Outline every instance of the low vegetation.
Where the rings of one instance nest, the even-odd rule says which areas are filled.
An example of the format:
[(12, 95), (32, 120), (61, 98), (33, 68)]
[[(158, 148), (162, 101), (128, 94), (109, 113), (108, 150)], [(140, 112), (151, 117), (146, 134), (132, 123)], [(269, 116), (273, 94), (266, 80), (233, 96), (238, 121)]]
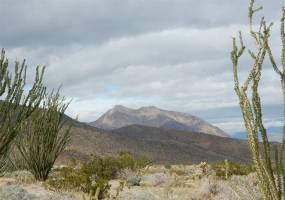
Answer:
[(39, 107), (43, 97), (46, 89), (43, 85), (42, 81), (44, 72), (44, 67), (37, 67), (34, 83), (31, 84), (31, 89), (26, 92), (26, 73), (27, 67), (24, 60), (22, 63), (16, 62), (14, 67), (14, 71), (10, 72), (11, 67), (9, 64), (8, 60), (5, 56), (5, 52), (2, 48), (0, 59), (0, 127), (0, 170), (6, 163), (7, 159), (7, 155), (10, 149), (11, 144), (21, 131), (19, 125), (25, 120)]
[(42, 181), (46, 180), (57, 158), (67, 145), (70, 139), (70, 126), (64, 128), (65, 123), (64, 118), (64, 113), (67, 108), (69, 104), (64, 102), (65, 101), (64, 97), (61, 97), (59, 91), (55, 92), (57, 93), (46, 94), (43, 100), (41, 109), (35, 110), (30, 117), (21, 124), (21, 133), (16, 141), (16, 147), (15, 151), (18, 151), (21, 158), (28, 170), (34, 175), (37, 180)]
[(64, 114), (69, 104), (65, 103), (65, 99), (60, 95), (59, 91), (48, 93), (45, 86), (43, 84), (43, 80), (45, 67), (37, 67), (35, 77), (33, 82), (27, 85), (26, 80), (29, 80), (26, 76), (27, 67), (25, 64), (25, 59), (22, 63), (15, 61), (14, 71), (11, 72), (8, 60), (5, 56), (5, 51), (2, 50), (0, 58), (0, 169), (3, 174), (6, 170), (11, 171), (18, 168), (29, 170), (34, 176), (36, 180), (45, 181), (47, 178), (57, 158), (67, 145), (69, 141), (69, 128), (64, 127)]
[(214, 171), (216, 176), (226, 179), (234, 175), (247, 175), (256, 171), (253, 165), (251, 164), (245, 164), (228, 161), (224, 161), (226, 162), (219, 162), (213, 163), (210, 165), (212, 170)]
[[(285, 139), (282, 141), (282, 145), (275, 145), (275, 158), (271, 156), (272, 146), (269, 142), (267, 131), (263, 122), (262, 104), (259, 89), (263, 67), (267, 55), (273, 69), (280, 78), (283, 98), (285, 99), (285, 7), (282, 11), (280, 34), (282, 41), (282, 51), (280, 59), (275, 59), (270, 46), (271, 28), (273, 23), (267, 24), (263, 17), (257, 30), (253, 20), (254, 14), (262, 9), (262, 7), (255, 7), (255, 0), (250, 0), (249, 11), (249, 33), (256, 45), (255, 51), (247, 49), (253, 61), (249, 74), (241, 85), (238, 72), (240, 60), (246, 49), (242, 34), (239, 32), (239, 46), (236, 38), (233, 38), (231, 56), (235, 87), (248, 136), (248, 141), (253, 161), (253, 165), (240, 164), (229, 161), (209, 164), (205, 162), (191, 166), (181, 165), (149, 166), (150, 162), (146, 157), (137, 157), (127, 152), (122, 152), (116, 157), (105, 157), (93, 156), (89, 159), (84, 161), (72, 160), (67, 166), (55, 167), (55, 161), (68, 144), (70, 139), (70, 127), (64, 125), (64, 114), (69, 104), (65, 100), (58, 92), (48, 94), (43, 83), (44, 67), (37, 67), (34, 82), (26, 88), (26, 68), (25, 61), (16, 63), (12, 74), (3, 49), (0, 58), (0, 168), (3, 173), (4, 179), (0, 180), (0, 199), (9, 199), (16, 194), (18, 199), (43, 199), (47, 194), (41, 196), (31, 195), (26, 191), (32, 188), (20, 188), (21, 184), (35, 184), (39, 181), (44, 183), (39, 187), (43, 190), (42, 186), (55, 193), (51, 194), (51, 198), (64, 198), (52, 196), (58, 192), (69, 192), (72, 196), (64, 196), (68, 199), (74, 199), (73, 193), (83, 193), (82, 198), (97, 199), (114, 199), (123, 200), (134, 199), (163, 200), (186, 199), (210, 199), (214, 200), (223, 199), (255, 199), (278, 200), (285, 199), (285, 173), (283, 159), (284, 159)], [(11, 180), (15, 181), (16, 186), (11, 186)], [(281, 60), (280, 67), (275, 60)], [(20, 168), (27, 171), (13, 171)], [(285, 120), (285, 100), (283, 107)], [(285, 138), (285, 125), (284, 124), (283, 137)]]
[[(139, 173), (139, 171), (148, 165), (149, 161), (144, 157), (135, 157), (129, 153), (125, 152), (116, 157), (108, 157), (104, 158), (96, 156), (93, 156), (92, 158), (85, 161), (78, 161), (72, 160), (68, 165), (61, 168), (55, 169), (50, 178), (48, 179), (46, 184), (49, 189), (59, 191), (80, 191), (96, 198), (102, 199), (108, 195), (108, 191), (110, 187), (109, 182), (110, 180), (115, 179), (119, 177), (121, 173), (124, 173), (124, 170), (129, 170), (135, 173)], [(128, 183), (132, 185), (139, 185), (139, 177), (137, 176), (126, 177)]]
[[(44, 199), (48, 196), (55, 200), (69, 199), (72, 200), (92, 200), (96, 199), (113, 200), (138, 200), (142, 199), (153, 200), (218, 200), (225, 199), (238, 200), (242, 199), (245, 200), (260, 199), (260, 192), (257, 177), (255, 172), (245, 175), (236, 175), (233, 173), (226, 179), (222, 176), (217, 175), (217, 170), (212, 167), (214, 165), (203, 162), (197, 165), (170, 165), (166, 168), (162, 165), (146, 165), (146, 167), (136, 169), (135, 171), (128, 168), (122, 168), (120, 156), (116, 157), (102, 158), (93, 156), (93, 159), (82, 161), (72, 161), (66, 166), (54, 168), (48, 180), (43, 185), (36, 181), (31, 173), (26, 171), (19, 171), (6, 174), (0, 181), (0, 197), (15, 197), (15, 200), (19, 200), (26, 195), (28, 200), (40, 200)], [(2, 184), (7, 179), (6, 186)], [(220, 163), (221, 167), (224, 163)]]

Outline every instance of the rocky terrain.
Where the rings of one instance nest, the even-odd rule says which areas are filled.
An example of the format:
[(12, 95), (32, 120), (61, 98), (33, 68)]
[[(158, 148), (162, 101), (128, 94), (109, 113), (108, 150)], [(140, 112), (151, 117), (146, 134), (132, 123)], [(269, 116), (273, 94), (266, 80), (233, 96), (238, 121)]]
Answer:
[[(132, 172), (127, 171), (121, 174), (118, 179), (110, 181), (111, 186), (108, 197), (104, 200), (192, 200), (236, 200), (241, 199), (245, 200), (254, 199), (261, 199), (255, 174), (253, 173), (243, 176), (238, 176), (234, 175), (225, 180), (217, 176), (204, 162), (198, 165), (182, 165), (168, 166), (157, 165), (148, 167), (136, 174)], [(35, 182), (30, 174), (26, 172), (13, 172), (13, 173), (0, 178), (0, 199), (15, 200), (82, 200), (87, 199), (86, 195), (73, 191), (50, 191), (44, 183)], [(127, 179), (131, 176), (140, 176), (139, 184), (135, 184)]]
[[(189, 164), (198, 163), (204, 161), (211, 162), (227, 160), (239, 162), (248, 162), (252, 159), (249, 151), (247, 141), (226, 137), (218, 136), (214, 134), (185, 130), (181, 130), (175, 128), (163, 127), (157, 127), (153, 124), (149, 124), (153, 118), (155, 122), (159, 114), (164, 113), (169, 116), (176, 116), (177, 120), (184, 116), (186, 122), (189, 116), (184, 114), (168, 111), (164, 111), (154, 107), (145, 107), (137, 110), (133, 110), (122, 106), (117, 106), (101, 117), (96, 123), (98, 123), (106, 118), (111, 117), (112, 124), (117, 126), (125, 116), (120, 113), (139, 113), (145, 116), (144, 120), (150, 126), (136, 124), (128, 125), (119, 128), (108, 130), (92, 126), (89, 124), (80, 122), (66, 116), (67, 125), (72, 125), (71, 133), (71, 142), (67, 149), (59, 158), (57, 162), (63, 162), (71, 158), (85, 159), (92, 154), (103, 156), (111, 156), (116, 155), (121, 152), (129, 152), (135, 155), (146, 156), (156, 164)], [(168, 121), (167, 125), (171, 125), (171, 121)], [(111, 116), (116, 116), (118, 112), (118, 117), (114, 118)], [(273, 146), (278, 143), (272, 143)], [(128, 114), (125, 118), (128, 119)], [(137, 118), (133, 116), (135, 120)], [(165, 119), (163, 116), (161, 119)]]
[(73, 121), (74, 125), (71, 131), (72, 131), (71, 143), (59, 159), (59, 161), (66, 160), (72, 157), (77, 158), (86, 158), (91, 154), (95, 154), (105, 156), (118, 154), (119, 152), (126, 151), (136, 155), (143, 155), (149, 157), (154, 163), (169, 164), (186, 164), (197, 163), (203, 161), (222, 161), (225, 159), (241, 162), (248, 162), (250, 159), (250, 155), (246, 141), (234, 139), (227, 137), (222, 137), (201, 133), (185, 131), (180, 131), (172, 129), (159, 128), (136, 125), (132, 125), (118, 129), (108, 131), (96, 128), (83, 123)]
[(95, 122), (91, 122), (90, 125), (103, 129), (108, 130), (116, 129), (135, 124), (145, 126), (161, 128), (165, 128), (184, 131), (198, 132), (225, 137), (229, 136), (222, 130), (199, 118), (185, 113), (164, 110), (153, 106), (146, 107), (142, 107), (138, 109), (132, 109), (119, 105), (111, 109), (104, 114), (97, 120)]

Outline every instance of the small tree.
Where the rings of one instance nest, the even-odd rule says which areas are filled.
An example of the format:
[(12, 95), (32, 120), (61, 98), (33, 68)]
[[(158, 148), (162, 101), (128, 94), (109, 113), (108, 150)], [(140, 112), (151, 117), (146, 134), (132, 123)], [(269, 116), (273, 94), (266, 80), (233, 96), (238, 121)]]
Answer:
[[(263, 16), (260, 22), (259, 28), (255, 31), (253, 24), (253, 17), (256, 12), (262, 9), (262, 7), (255, 8), (254, 4), (255, 0), (250, 0), (249, 11), (249, 31), (251, 36), (256, 44), (256, 48), (255, 52), (249, 50), (249, 54), (253, 60), (250, 72), (243, 84), (240, 84), (238, 73), (238, 69), (240, 57), (243, 55), (246, 48), (243, 41), (241, 32), (239, 35), (240, 47), (238, 47), (235, 37), (233, 40), (233, 48), (231, 53), (231, 57), (233, 65), (235, 88), (236, 93), (239, 99), (239, 102), (243, 117), (245, 127), (247, 131), (249, 146), (252, 154), (252, 158), (256, 169), (260, 186), (264, 199), (269, 200), (278, 200), (285, 199), (285, 177), (283, 161), (283, 153), (285, 146), (285, 107), (283, 107), (284, 113), (283, 141), (281, 147), (275, 149), (275, 157), (276, 173), (274, 173), (273, 168), (274, 159), (271, 158), (272, 149), (269, 142), (266, 129), (263, 123), (261, 100), (259, 93), (259, 85), (261, 78), (264, 61), (267, 54), (275, 72), (281, 77), (281, 85), (284, 103), (285, 106), (285, 34), (284, 30), (285, 12), (284, 7), (281, 20), (281, 31), (282, 47), (281, 60), (282, 70), (279, 69), (273, 56), (269, 43), (270, 34), (273, 23), (267, 24)], [(262, 141), (262, 147), (261, 149), (259, 141), (260, 137)]]
[(17, 144), (17, 148), (23, 158), (28, 170), (34, 175), (37, 180), (44, 181), (47, 179), (50, 172), (56, 160), (60, 153), (64, 150), (68, 143), (70, 139), (70, 127), (64, 127), (65, 122), (65, 118), (64, 113), (68, 107), (69, 103), (65, 103), (65, 98), (60, 96), (59, 91), (55, 93), (52, 92), (50, 95), (46, 95), (43, 101), (43, 109), (37, 109), (22, 125), (22, 134)]
[(14, 69), (14, 73), (9, 73), (9, 66), (8, 61), (5, 57), (5, 51), (2, 49), (0, 60), (0, 169), (5, 165), (7, 153), (9, 149), (12, 142), (19, 133), (19, 124), (33, 113), (34, 110), (38, 108), (45, 92), (45, 88), (42, 83), (42, 80), (44, 72), (44, 68), (37, 67), (35, 79), (33, 84), (31, 88), (26, 96), (24, 96), (24, 92), (26, 81), (26, 70), (25, 59), (22, 63), (16, 62)]

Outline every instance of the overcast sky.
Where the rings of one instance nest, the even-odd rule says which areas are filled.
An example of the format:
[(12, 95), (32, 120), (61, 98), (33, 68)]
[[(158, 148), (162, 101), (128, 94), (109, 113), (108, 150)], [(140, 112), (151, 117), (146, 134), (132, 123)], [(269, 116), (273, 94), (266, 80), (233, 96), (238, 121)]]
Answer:
[[(119, 104), (135, 108), (152, 105), (165, 109), (185, 112), (199, 116), (213, 123), (231, 134), (243, 131), (237, 99), (233, 91), (233, 84), (230, 57), (231, 39), (239, 30), (243, 30), (247, 35), (247, 10), (248, 0), (240, 0), (234, 1), (224, 0), (81, 0), (0, 0), (0, 23), (1, 27), (0, 36), (0, 46), (6, 49), (8, 57), (12, 60), (26, 58), (31, 72), (37, 64), (45, 64), (47, 68), (45, 81), (49, 88), (55, 88), (62, 84), (62, 93), (73, 100), (67, 113), (73, 117), (79, 115), (79, 120), (88, 122), (96, 120), (103, 113), (115, 105)], [(271, 128), (279, 127), (282, 121), (280, 110), (281, 97), (278, 77), (274, 74), (270, 66), (265, 65), (262, 93), (265, 110), (266, 125)], [(282, 0), (257, 0), (258, 4), (264, 5), (263, 13), (269, 21), (277, 22), (272, 34), (272, 44), (275, 52), (279, 56), (279, 45), (278, 23), (281, 12)], [(245, 58), (242, 63), (240, 76), (244, 76), (249, 69), (250, 60)], [(246, 36), (247, 43), (251, 46), (250, 42)]]

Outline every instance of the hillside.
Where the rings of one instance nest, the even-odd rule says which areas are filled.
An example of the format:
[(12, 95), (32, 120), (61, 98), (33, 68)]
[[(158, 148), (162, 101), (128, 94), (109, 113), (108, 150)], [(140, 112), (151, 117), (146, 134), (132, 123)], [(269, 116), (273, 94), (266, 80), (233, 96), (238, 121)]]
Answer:
[(111, 130), (116, 129), (135, 124), (152, 127), (172, 129), (183, 131), (199, 132), (225, 137), (229, 136), (222, 130), (199, 118), (185, 113), (164, 110), (153, 106), (148, 107), (144, 107), (137, 109), (132, 109), (122, 106), (116, 106), (104, 114), (97, 120), (89, 124), (92, 126), (107, 130)]
[(215, 136), (207, 134), (187, 131), (179, 131), (172, 129), (159, 128), (142, 126), (143, 125), (132, 125), (111, 131), (107, 131), (93, 127), (83, 123), (73, 121), (72, 136), (71, 144), (61, 157), (59, 160), (62, 161), (70, 157), (85, 158), (89, 155), (94, 154), (103, 156), (114, 155), (122, 151), (126, 151), (131, 152), (137, 155), (145, 155), (152, 159), (156, 163), (173, 163), (171, 164), (195, 163), (203, 161), (221, 161), (225, 159), (246, 162), (250, 160), (250, 156), (246, 141), (223, 137)]
[[(226, 159), (236, 161), (247, 162), (251, 160), (246, 140), (240, 140), (227, 137), (223, 137), (192, 131), (175, 130), (185, 126), (185, 125), (170, 121), (166, 122), (164, 127), (153, 127), (134, 124), (120, 128), (111, 130), (105, 130), (91, 126), (73, 119), (66, 115), (65, 114), (66, 126), (72, 125), (71, 134), (71, 143), (58, 160), (58, 162), (64, 162), (72, 158), (84, 159), (89, 157), (90, 155), (111, 156), (115, 155), (123, 151), (127, 151), (137, 155), (143, 155), (148, 157), (156, 163), (165, 164), (188, 164), (197, 163), (203, 161), (222, 161)], [(152, 110), (157, 108), (148, 108)]]
[(156, 162), (182, 163), (186, 163), (206, 161), (215, 161), (227, 159), (238, 161), (246, 161), (250, 160), (250, 155), (246, 141), (233, 139), (224, 137), (215, 136), (207, 134), (194, 132), (179, 131), (171, 129), (149, 127), (138, 125), (130, 125), (132, 126), (125, 127), (112, 131), (113, 135), (125, 146), (133, 149), (134, 153), (142, 153), (142, 152), (155, 158)]

